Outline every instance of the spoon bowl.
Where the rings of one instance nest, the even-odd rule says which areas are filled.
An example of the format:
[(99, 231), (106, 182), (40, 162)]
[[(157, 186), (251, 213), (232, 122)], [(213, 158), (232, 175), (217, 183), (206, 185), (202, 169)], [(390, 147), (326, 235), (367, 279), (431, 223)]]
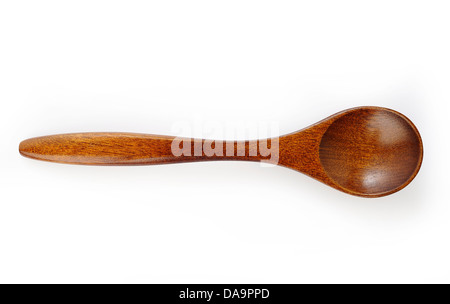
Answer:
[(414, 125), (403, 115), (391, 110), (375, 108), (370, 109), (364, 108), (353, 110), (338, 118), (328, 127), (321, 140), (319, 148), (319, 155), (320, 161), (327, 175), (343, 190), (353, 194), (365, 196), (382, 196), (399, 190), (411, 181), (418, 172), (422, 159), (422, 144), (420, 136)]
[[(132, 133), (79, 133), (45, 136), (28, 139), (20, 143), (19, 150), (22, 155), (34, 159), (63, 163), (91, 165), (146, 165), (215, 160), (263, 161), (294, 169), (348, 194), (365, 197), (377, 197), (394, 193), (409, 184), (418, 172), (422, 161), (423, 150), (421, 138), (416, 128), (408, 118), (393, 110), (377, 107), (359, 107), (337, 113), (307, 128), (284, 136), (262, 140), (234, 142), (226, 142), (218, 141)], [(270, 148), (270, 155), (263, 148)]]

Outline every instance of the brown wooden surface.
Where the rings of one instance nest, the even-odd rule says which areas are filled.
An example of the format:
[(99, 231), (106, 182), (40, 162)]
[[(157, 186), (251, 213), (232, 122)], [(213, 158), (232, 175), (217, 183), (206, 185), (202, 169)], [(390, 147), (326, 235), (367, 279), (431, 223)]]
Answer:
[[(415, 177), (421, 165), (423, 151), (421, 138), (415, 126), (403, 115), (390, 109), (375, 107), (361, 107), (340, 112), (305, 129), (271, 140), (279, 142), (279, 160), (277, 164), (302, 172), (332, 187), (350, 194), (368, 197), (375, 197), (387, 195), (402, 189)], [(222, 155), (207, 156), (203, 150), (202, 155), (195, 156), (194, 144), (203, 144), (206, 140), (194, 139), (189, 155), (173, 156), (172, 151), (172, 142), (176, 137), (128, 133), (75, 133), (39, 137), (26, 140), (20, 144), (19, 150), (22, 155), (35, 159), (64, 163), (92, 165), (145, 165), (184, 162), (218, 160), (275, 161), (260, 155), (257, 141), (240, 142), (245, 146), (245, 155), (238, 156), (238, 142), (224, 143)], [(227, 144), (234, 149), (233, 156), (227, 156)]]

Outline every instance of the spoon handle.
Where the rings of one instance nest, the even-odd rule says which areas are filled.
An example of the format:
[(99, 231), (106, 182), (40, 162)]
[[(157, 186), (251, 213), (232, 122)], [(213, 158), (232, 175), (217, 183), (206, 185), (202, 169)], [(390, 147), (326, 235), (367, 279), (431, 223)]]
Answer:
[(197, 139), (180, 138), (167, 136), (127, 133), (72, 133), (39, 137), (28, 139), (20, 143), (19, 150), (22, 155), (30, 158), (48, 161), (64, 163), (90, 165), (146, 165), (215, 160), (235, 160), (258, 161), (269, 159), (258, 147), (259, 141), (242, 141), (238, 142), (230, 141), (226, 142)]

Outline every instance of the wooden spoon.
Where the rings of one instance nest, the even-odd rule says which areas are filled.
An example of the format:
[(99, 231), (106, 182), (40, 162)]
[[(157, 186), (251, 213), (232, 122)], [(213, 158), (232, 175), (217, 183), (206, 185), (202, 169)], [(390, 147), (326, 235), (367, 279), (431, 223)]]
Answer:
[[(407, 117), (393, 110), (377, 107), (359, 107), (337, 113), (305, 129), (264, 142), (263, 140), (235, 142), (227, 142), (221, 147), (220, 142), (197, 139), (180, 139), (175, 137), (128, 133), (81, 133), (54, 135), (28, 139), (20, 143), (19, 150), (22, 155), (30, 158), (63, 163), (91, 165), (143, 165), (216, 160), (267, 161), (299, 171), (341, 191), (354, 195), (366, 197), (380, 197), (396, 192), (409, 184), (419, 171), (423, 156), (422, 140), (417, 129)], [(279, 146), (278, 157), (268, 156), (262, 152), (260, 144), (268, 143), (267, 148)], [(210, 149), (215, 149), (216, 153), (211, 156)], [(173, 147), (180, 148), (173, 154)], [(182, 147), (184, 154), (178, 153)]]

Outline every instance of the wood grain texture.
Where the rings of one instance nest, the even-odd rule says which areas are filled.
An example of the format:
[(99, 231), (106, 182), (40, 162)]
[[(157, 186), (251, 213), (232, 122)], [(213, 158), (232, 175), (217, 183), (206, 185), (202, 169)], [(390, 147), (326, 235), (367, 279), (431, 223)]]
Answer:
[[(279, 146), (279, 154), (276, 158), (261, 151), (260, 144), (266, 145), (265, 141), (226, 142), (216, 141), (197, 139), (176, 139), (184, 141), (176, 147), (183, 148), (183, 155), (174, 155), (172, 147), (175, 137), (154, 135), (127, 133), (80, 133), (55, 135), (33, 138), (23, 141), (19, 147), (20, 154), (30, 158), (63, 163), (93, 165), (145, 165), (200, 161), (225, 160), (267, 161), (299, 171), (341, 191), (354, 195), (366, 197), (378, 197), (393, 193), (408, 185), (418, 172), (421, 165), (423, 154), (422, 140), (416, 128), (408, 118), (393, 110), (377, 107), (359, 107), (340, 112), (302, 130), (276, 138), (268, 139), (268, 148)], [(213, 155), (198, 147), (207, 146), (213, 148), (219, 147)], [(189, 146), (184, 147), (184, 142), (190, 142)]]
[[(215, 148), (215, 141), (181, 138), (180, 140), (191, 142), (190, 155), (175, 156), (172, 152), (172, 144), (176, 137), (133, 133), (98, 133), (76, 133), (45, 136), (28, 139), (20, 143), (19, 150), (22, 155), (30, 158), (60, 163), (90, 165), (149, 165), (199, 161), (228, 160), (260, 161), (266, 159), (255, 152), (260, 141), (224, 142), (222, 155), (215, 155), (208, 156), (202, 148), (201, 155), (196, 156), (194, 149), (197, 144), (203, 145), (210, 142), (212, 147)], [(237, 156), (238, 142), (245, 146), (245, 155)], [(232, 145), (234, 156), (226, 156), (227, 145)], [(183, 143), (179, 143), (182, 149)]]

